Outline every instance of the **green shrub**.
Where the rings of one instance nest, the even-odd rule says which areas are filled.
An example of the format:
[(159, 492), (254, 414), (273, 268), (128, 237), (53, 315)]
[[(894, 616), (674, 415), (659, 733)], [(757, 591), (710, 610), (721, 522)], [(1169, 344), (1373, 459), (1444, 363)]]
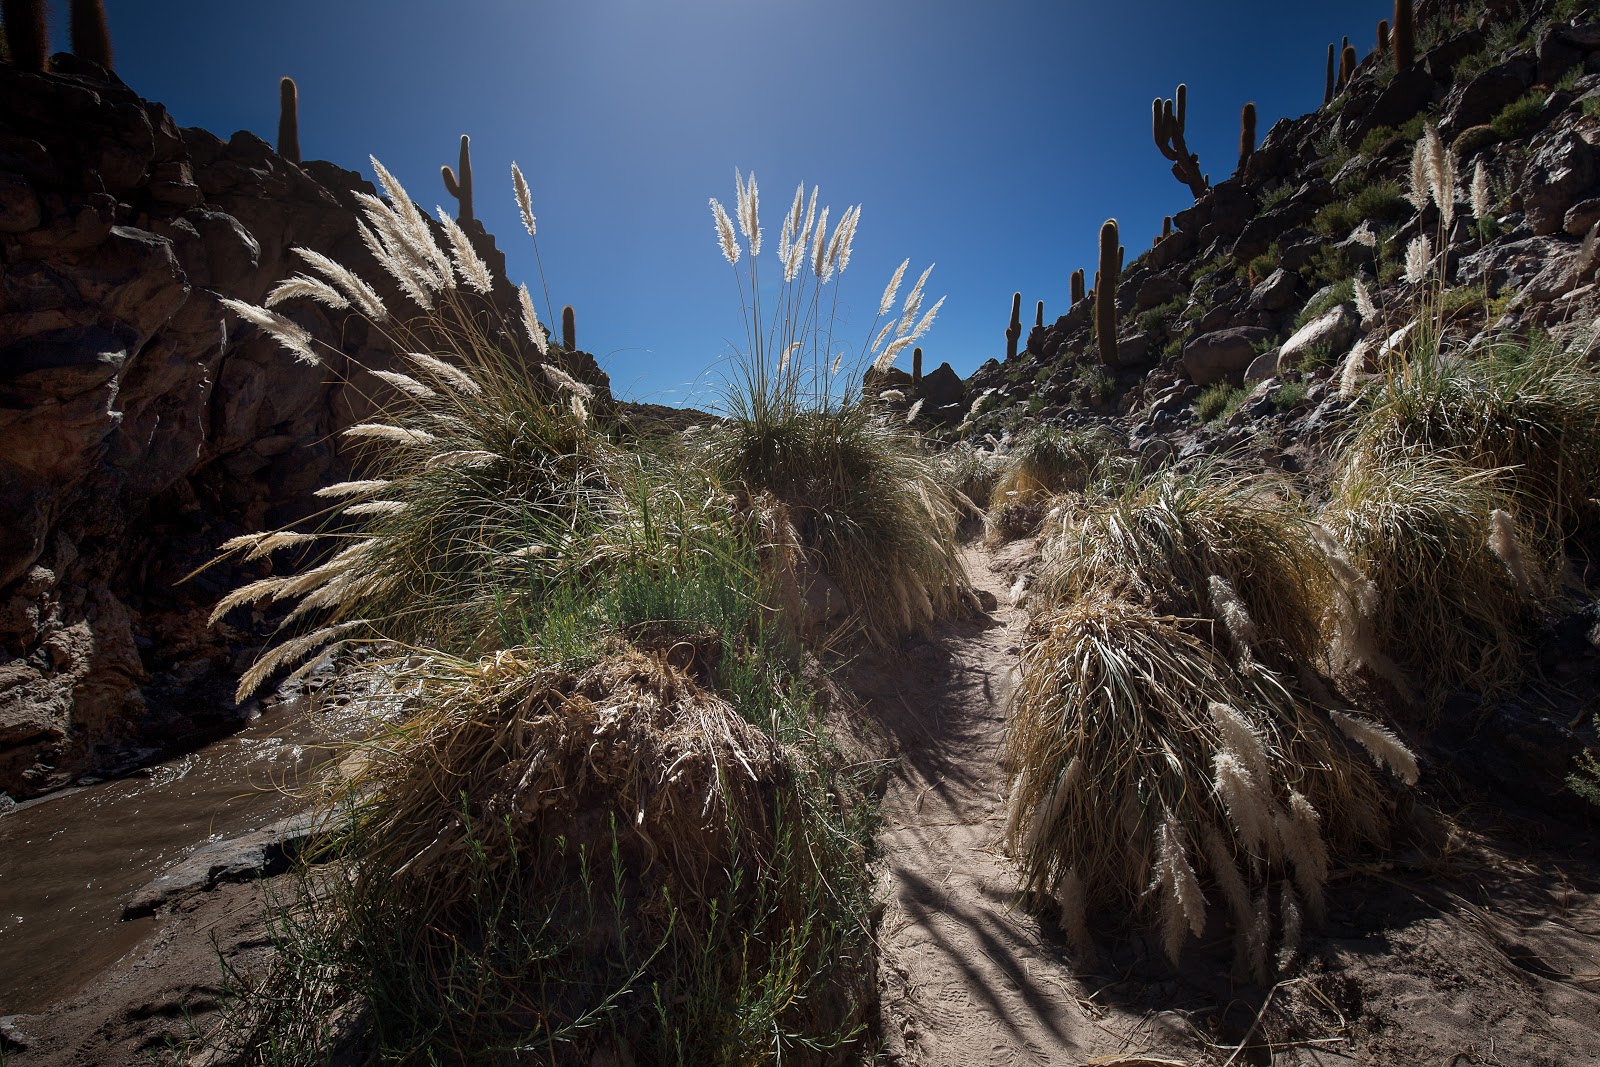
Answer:
[(1164, 329), (1168, 323), (1175, 322), (1188, 304), (1187, 297), (1178, 296), (1161, 305), (1150, 308), (1138, 314), (1136, 321), (1138, 331), (1148, 333)]
[(1294, 329), (1299, 329), (1339, 304), (1354, 301), (1354, 278), (1347, 278), (1326, 288), (1314, 296), (1294, 319)]
[(1490, 124), (1495, 133), (1503, 140), (1521, 139), (1538, 128), (1543, 114), (1544, 96), (1542, 92), (1535, 90), (1508, 105), (1497, 114)]
[(1399, 136), (1393, 127), (1385, 126), (1377, 126), (1370, 130), (1363, 138), (1358, 149), (1359, 154), (1368, 159), (1376, 159), (1390, 143), (1396, 141)]
[(1210, 423), (1223, 420), (1235, 412), (1248, 394), (1244, 389), (1225, 382), (1217, 382), (1205, 388), (1198, 396), (1195, 403), (1196, 414), (1201, 421)]
[(1305, 381), (1284, 382), (1272, 391), (1270, 399), (1275, 409), (1281, 412), (1294, 409), (1304, 401), (1309, 388), (1309, 383)]
[(1271, 191), (1263, 196), (1261, 202), (1263, 211), (1270, 210), (1286, 202), (1292, 198), (1298, 187), (1290, 182), (1283, 182)]

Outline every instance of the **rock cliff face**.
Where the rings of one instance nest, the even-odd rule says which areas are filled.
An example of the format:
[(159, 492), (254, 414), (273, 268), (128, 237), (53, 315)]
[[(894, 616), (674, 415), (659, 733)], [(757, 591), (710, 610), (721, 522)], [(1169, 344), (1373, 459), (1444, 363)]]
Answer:
[[(1267, 400), (1288, 378), (1307, 383), (1295, 393), (1303, 419), (1336, 398), (1326, 381), (1359, 345), (1379, 356), (1385, 339), (1413, 315), (1420, 290), (1402, 277), (1407, 245), (1417, 234), (1436, 237), (1438, 208), (1419, 215), (1406, 200), (1414, 146), (1428, 122), (1437, 128), (1459, 165), (1458, 201), (1442, 250), (1450, 322), (1448, 344), (1464, 349), (1491, 336), (1549, 330), (1563, 343), (1576, 343), (1594, 329), (1600, 297), (1600, 24), (1567, 2), (1501, 3), (1467, 5), (1439, 0), (1418, 5), (1418, 56), (1413, 67), (1396, 74), (1391, 57), (1368, 55), (1334, 101), (1306, 115), (1276, 123), (1244, 166), (1172, 216), (1173, 232), (1127, 264), (1117, 289), (1119, 369), (1101, 371), (1091, 321), (1093, 294), (1032, 333), (1016, 359), (987, 362), (968, 382), (975, 431), (1001, 433), (1033, 419), (1068, 421), (1124, 413), (1134, 441), (1215, 449), (1259, 439), (1264, 415), (1284, 442), (1299, 437), (1292, 415)], [(1205, 426), (1194, 407), (1202, 388), (1224, 384), (1257, 390), (1222, 426)], [(1469, 187), (1480, 163), (1488, 176), (1488, 222), (1476, 222)], [(1380, 312), (1362, 319), (1355, 311), (1351, 280), (1360, 275)], [(1190, 109), (1236, 106), (1237, 102), (1189, 100)], [(1147, 166), (1162, 165), (1153, 147)]]
[[(343, 473), (337, 431), (368, 413), (374, 383), (351, 365), (307, 369), (251, 327), (223, 315), (219, 295), (255, 302), (296, 267), (290, 249), (307, 246), (353, 267), (386, 292), (358, 234), (354, 193), (375, 191), (358, 175), (327, 163), (290, 164), (248, 132), (225, 142), (202, 130), (180, 128), (161, 105), (149, 103), (97, 67), (60, 54), (51, 73), (34, 76), (0, 64), (0, 804), (58, 786), (157, 748), (202, 739), (249, 714), (228, 699), (232, 679), (253, 650), (204, 626), (209, 606), (236, 575), (218, 572), (184, 580), (227, 536), (311, 513), (311, 491)], [(382, 337), (368, 337), (361, 323), (297, 304), (289, 315), (369, 368), (389, 365)], [(505, 263), (478, 223), (467, 230), (502, 279)], [(604, 388), (604, 375), (584, 356), (583, 376)]]

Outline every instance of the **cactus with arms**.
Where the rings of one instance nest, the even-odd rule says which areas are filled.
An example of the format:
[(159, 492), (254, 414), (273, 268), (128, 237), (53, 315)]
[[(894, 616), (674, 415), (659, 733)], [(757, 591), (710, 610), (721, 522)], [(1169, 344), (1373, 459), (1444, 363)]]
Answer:
[(470, 154), (470, 136), (463, 134), (460, 139), (458, 172), (454, 171), (447, 165), (441, 167), (441, 175), (447, 190), (459, 202), (458, 221), (468, 221), (473, 219), (473, 181)]
[(1188, 150), (1184, 137), (1186, 122), (1186, 85), (1179, 84), (1174, 99), (1164, 100), (1157, 98), (1153, 101), (1153, 134), (1156, 145), (1166, 159), (1173, 163), (1172, 172), (1177, 179), (1186, 185), (1197, 199), (1206, 192), (1209, 184), (1200, 171), (1197, 155)]

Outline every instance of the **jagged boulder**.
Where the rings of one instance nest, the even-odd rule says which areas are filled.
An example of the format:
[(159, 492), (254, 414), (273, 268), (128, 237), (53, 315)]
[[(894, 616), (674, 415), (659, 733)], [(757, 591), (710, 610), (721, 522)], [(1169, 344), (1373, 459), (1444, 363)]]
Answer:
[(1194, 384), (1206, 385), (1225, 380), (1240, 381), (1245, 370), (1257, 357), (1263, 344), (1271, 338), (1271, 331), (1260, 327), (1242, 326), (1217, 330), (1194, 338), (1182, 348), (1181, 359), (1184, 367)]
[(1474, 78), (1452, 96), (1452, 102), (1440, 124), (1441, 133), (1448, 138), (1455, 136), (1468, 128), (1487, 123), (1505, 107), (1522, 96), (1533, 82), (1533, 66), (1524, 61), (1504, 63), (1485, 71)]
[(1521, 188), (1521, 193), (1526, 221), (1535, 236), (1546, 236), (1562, 232), (1566, 212), (1594, 187), (1598, 154), (1592, 139), (1596, 132), (1565, 129), (1543, 141), (1529, 161)]
[(1280, 267), (1252, 290), (1249, 299), (1249, 308), (1260, 311), (1279, 312), (1286, 310), (1292, 303), (1298, 286), (1298, 279), (1295, 275)]
[(1304, 325), (1285, 341), (1279, 351), (1278, 366), (1284, 368), (1296, 367), (1310, 353), (1319, 350), (1332, 357), (1343, 356), (1355, 338), (1360, 327), (1360, 317), (1350, 305), (1339, 304)]

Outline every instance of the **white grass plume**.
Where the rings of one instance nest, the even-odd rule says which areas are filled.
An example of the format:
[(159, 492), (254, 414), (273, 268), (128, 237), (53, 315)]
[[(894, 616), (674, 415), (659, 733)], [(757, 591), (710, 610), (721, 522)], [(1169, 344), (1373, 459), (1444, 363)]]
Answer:
[(733, 224), (725, 209), (716, 198), (710, 198), (709, 203), (713, 214), (716, 231), (723, 255), (730, 265), (736, 265), (741, 254)]
[(1320, 814), (1303, 794), (1290, 789), (1287, 813), (1280, 812), (1277, 818), (1279, 837), (1285, 854), (1293, 865), (1295, 881), (1314, 917), (1320, 918), (1323, 913), (1323, 888), (1328, 877), (1329, 863)]
[(1470, 190), (1470, 201), (1474, 219), (1481, 220), (1488, 216), (1491, 208), (1490, 192), (1487, 171), (1481, 160), (1476, 163)]
[(426, 431), (378, 423), (360, 423), (343, 430), (343, 436), (385, 440), (401, 444), (414, 445), (423, 445), (434, 441), (434, 436)]
[(1410, 241), (1406, 251), (1405, 278), (1408, 283), (1415, 284), (1422, 282), (1427, 276), (1432, 260), (1432, 248), (1430, 238), (1424, 234), (1419, 234)]
[(861, 211), (861, 205), (857, 204), (850, 212), (848, 216), (848, 224), (839, 250), (837, 271), (842, 274), (847, 267), (851, 257), (854, 237), (859, 223)]
[(1369, 325), (1378, 318), (1378, 311), (1362, 279), (1359, 275), (1354, 280), (1354, 296), (1355, 304), (1363, 325)]
[(515, 196), (523, 223), (530, 237), (537, 235), (536, 219), (531, 209), (531, 192), (528, 184), (518, 164), (514, 160), (511, 165)]
[(1263, 784), (1267, 781), (1270, 767), (1266, 748), (1259, 735), (1243, 714), (1229, 705), (1219, 702), (1210, 702), (1209, 712), (1222, 737), (1222, 750), (1241, 761), (1253, 777)]
[(1415, 145), (1411, 165), (1409, 186), (1405, 193), (1405, 198), (1419, 214), (1426, 209), (1430, 196), (1428, 158), (1428, 150), (1424, 139), (1419, 138)]
[(290, 531), (274, 531), (261, 536), (245, 555), (243, 560), (250, 561), (262, 558), (283, 548), (296, 547), (311, 543), (319, 539), (318, 535), (301, 533)]
[(277, 285), (266, 297), (262, 306), (272, 308), (291, 299), (309, 299), (325, 307), (335, 310), (345, 310), (351, 307), (349, 300), (324, 280), (302, 275), (295, 275)]
[(291, 582), (293, 576), (277, 576), (256, 580), (232, 591), (219, 601), (208, 618), (208, 625), (214, 625), (231, 610), (245, 604), (251, 604), (273, 599)]
[(1265, 795), (1263, 784), (1257, 782), (1242, 759), (1226, 750), (1216, 752), (1213, 759), (1215, 775), (1214, 784), (1217, 794), (1221, 797), (1236, 828), (1241, 842), (1248, 850), (1255, 851), (1260, 847), (1272, 852), (1274, 829), (1271, 813), (1270, 799)]
[(923, 289), (934, 265), (930, 264), (921, 275), (907, 296), (903, 307), (898, 329), (899, 334), (904, 335), (910, 331), (921, 308)]
[(908, 425), (914, 423), (921, 411), (925, 400), (918, 399), (911, 407), (908, 411), (905, 420)]
[(432, 455), (424, 464), (424, 469), (434, 469), (440, 467), (472, 468), (486, 466), (499, 461), (502, 457), (495, 453), (482, 450), (453, 450)]
[(1229, 581), (1221, 575), (1213, 574), (1208, 577), (1209, 594), (1213, 609), (1235, 644), (1244, 653), (1253, 655), (1258, 639), (1257, 628), (1246, 606)]
[(463, 370), (437, 357), (422, 352), (407, 352), (404, 356), (417, 367), (437, 381), (458, 392), (473, 396), (481, 396), (483, 390), (473, 378)]
[[(909, 265), (909, 257), (899, 265), (893, 274), (883, 293), (878, 311), (879, 316), (888, 315), (892, 309), (905, 273)], [(874, 344), (874, 348), (880, 343), (883, 335), (879, 334), (879, 341)], [(886, 332), (894, 322), (885, 327)]]
[(364, 495), (380, 491), (393, 483), (387, 479), (366, 479), (340, 482), (316, 490), (313, 495), (320, 498), (339, 498)]
[(1170, 961), (1176, 966), (1187, 931), (1197, 938), (1202, 935), (1205, 927), (1206, 905), (1198, 880), (1189, 861), (1180, 825), (1169, 809), (1158, 833), (1155, 882), (1163, 894), (1162, 905), (1163, 947)]
[(373, 370), (369, 372), (380, 380), (409, 396), (420, 399), (428, 399), (438, 396), (436, 391), (408, 375), (396, 372), (377, 370)]
[(1456, 165), (1453, 156), (1444, 145), (1437, 128), (1431, 123), (1426, 123), (1423, 141), (1426, 146), (1429, 188), (1435, 203), (1439, 208), (1444, 226), (1448, 228), (1453, 221), (1454, 203), (1456, 192)]
[(521, 284), (518, 289), (518, 296), (524, 330), (541, 357), (548, 358), (548, 338), (547, 333), (539, 320), (526, 284)]
[(397, 215), (404, 224), (408, 245), (420, 256), (431, 264), (434, 274), (449, 287), (453, 273), (449, 257), (437, 243), (426, 218), (398, 180), (375, 158), (375, 157), (369, 156), (369, 160)]
[(275, 312), (227, 297), (219, 297), (220, 303), (246, 321), (260, 328), (296, 357), (299, 362), (309, 365), (320, 365), (322, 361), (312, 348), (313, 338), (307, 330)]
[(561, 369), (550, 364), (541, 364), (540, 369), (548, 380), (559, 389), (567, 391), (576, 396), (588, 400), (593, 398), (593, 392), (591, 388), (573, 377)]
[(813, 235), (810, 253), (810, 261), (814, 277), (822, 281), (824, 275), (826, 256), (826, 237), (830, 208), (824, 206), (822, 210)]
[(493, 287), (493, 277), (488, 267), (471, 243), (468, 237), (457, 221), (447, 214), (442, 207), (436, 206), (436, 212), (445, 231), (451, 247), (451, 253), (455, 268), (461, 279), (468, 287), (482, 294), (489, 294)]
[(366, 282), (347, 268), (328, 257), (312, 249), (296, 246), (292, 252), (335, 287), (357, 308), (365, 315), (376, 322), (386, 321), (388, 312), (378, 293)]
[(1249, 893), (1230, 848), (1214, 825), (1206, 823), (1201, 832), (1202, 850), (1209, 870), (1229, 907), (1236, 927), (1240, 929), (1248, 928), (1252, 918), (1252, 911)]
[(1377, 723), (1331, 710), (1330, 717), (1343, 733), (1366, 749), (1376, 765), (1389, 768), (1408, 786), (1417, 784), (1419, 776), (1415, 756), (1394, 733)]
[(1505, 509), (1495, 508), (1491, 513), (1488, 547), (1505, 566), (1519, 590), (1524, 596), (1533, 597), (1538, 594), (1539, 588), (1532, 576), (1511, 515)]
[(739, 223), (752, 257), (758, 256), (762, 246), (762, 233), (759, 223), (759, 194), (755, 176), (753, 170), (742, 183), (736, 167), (736, 183), (739, 187), (738, 204)]
[(263, 682), (282, 664), (293, 661), (328, 644), (338, 637), (358, 627), (366, 624), (366, 620), (353, 620), (321, 629), (295, 638), (273, 648), (256, 661), (240, 680), (235, 695), (235, 702), (242, 702), (258, 689)]
[(403, 501), (387, 500), (373, 500), (361, 502), (351, 505), (344, 509), (344, 514), (354, 516), (399, 514), (407, 510), (407, 505)]
[(1357, 342), (1344, 361), (1339, 377), (1338, 396), (1342, 399), (1351, 399), (1357, 394), (1365, 369), (1366, 360), (1371, 349), (1371, 345), (1368, 339), (1364, 338)]

